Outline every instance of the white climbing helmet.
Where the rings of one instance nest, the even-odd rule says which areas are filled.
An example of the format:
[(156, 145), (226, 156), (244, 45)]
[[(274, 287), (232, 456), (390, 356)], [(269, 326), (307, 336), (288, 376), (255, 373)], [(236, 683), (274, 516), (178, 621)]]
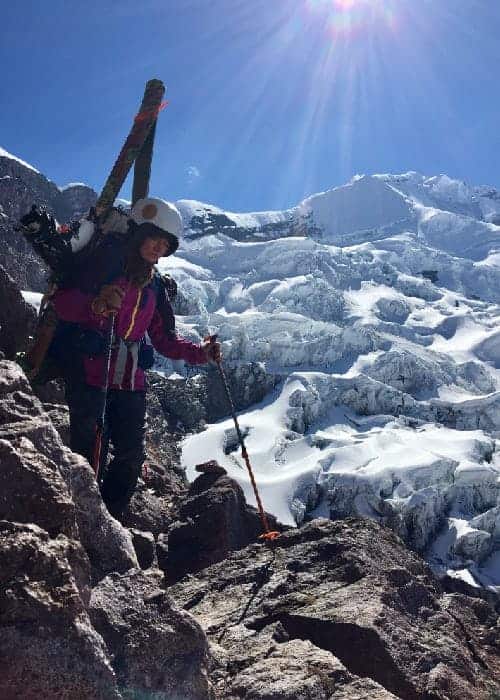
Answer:
[(181, 216), (177, 208), (173, 204), (159, 198), (144, 198), (137, 201), (133, 207), (131, 213), (132, 219), (139, 225), (145, 223), (150, 223), (178, 238), (181, 234), (183, 229), (183, 224)]

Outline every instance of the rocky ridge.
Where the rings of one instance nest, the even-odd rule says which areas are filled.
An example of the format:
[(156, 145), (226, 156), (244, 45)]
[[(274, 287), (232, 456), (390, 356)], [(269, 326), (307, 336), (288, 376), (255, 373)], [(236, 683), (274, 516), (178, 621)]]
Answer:
[(418, 700), (494, 698), (499, 691), (499, 630), (494, 611), (483, 601), (456, 594), (446, 594), (422, 560), (408, 551), (393, 533), (371, 521), (348, 519), (336, 522), (319, 518), (299, 529), (283, 533), (270, 548), (255, 544), (173, 586), (170, 590), (175, 600), (195, 615), (206, 632), (220, 666), (219, 688), (225, 698), (324, 698), (395, 697)]
[(136, 538), (105, 512), (88, 465), (65, 448), (16, 364), (1, 362), (0, 431), (1, 460), (0, 567), (2, 581), (0, 601), (0, 694), (7, 699), (40, 697), (193, 699), (232, 698), (388, 699), (419, 700), (491, 700), (500, 688), (498, 615), (488, 602), (459, 593), (446, 593), (419, 555), (410, 553), (392, 531), (368, 520), (316, 520), (299, 529), (284, 532), (272, 546), (257, 544), (258, 517), (243, 501), (241, 489), (223, 473), (205, 474), (191, 485), (190, 491), (178, 494), (177, 520), (158, 535), (156, 549), (162, 572), (151, 559), (140, 569), (131, 545)]
[[(255, 509), (246, 505), (241, 488), (220, 469), (200, 475), (189, 488), (175, 464), (178, 457), (157, 397), (151, 401), (157, 461), (150, 463), (123, 526), (105, 510), (88, 463), (65, 447), (50, 418), (17, 364), (3, 359), (0, 368), (0, 696), (6, 700), (50, 698), (161, 700), (273, 699), (342, 700), (492, 700), (500, 695), (500, 629), (494, 600), (488, 602), (466, 589), (447, 593), (421, 558), (407, 549), (393, 531), (370, 520), (315, 520), (299, 529), (284, 531), (271, 547), (258, 542), (260, 523)], [(163, 379), (154, 391), (167, 390)], [(161, 523), (162, 506), (167, 516)]]

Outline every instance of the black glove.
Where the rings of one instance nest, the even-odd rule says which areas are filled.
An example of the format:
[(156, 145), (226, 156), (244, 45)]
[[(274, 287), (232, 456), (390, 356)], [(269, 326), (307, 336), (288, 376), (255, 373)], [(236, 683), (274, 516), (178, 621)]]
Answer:
[(25, 214), (20, 220), (20, 228), (24, 229), (26, 233), (33, 235), (42, 235), (51, 234), (56, 232), (56, 226), (54, 218), (44, 209), (39, 209), (34, 203), (29, 213)]

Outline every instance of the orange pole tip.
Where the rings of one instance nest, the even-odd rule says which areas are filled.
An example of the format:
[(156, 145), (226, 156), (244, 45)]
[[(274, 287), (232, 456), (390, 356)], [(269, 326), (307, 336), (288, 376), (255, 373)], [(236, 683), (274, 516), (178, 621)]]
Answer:
[(281, 533), (277, 531), (267, 531), (259, 536), (259, 540), (260, 539), (268, 541), (271, 541), (279, 537)]

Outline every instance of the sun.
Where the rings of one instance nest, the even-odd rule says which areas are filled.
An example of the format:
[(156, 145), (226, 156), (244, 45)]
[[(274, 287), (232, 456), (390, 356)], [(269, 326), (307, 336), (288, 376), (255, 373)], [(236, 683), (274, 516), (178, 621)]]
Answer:
[(306, 7), (311, 13), (323, 16), (325, 23), (330, 29), (330, 34), (334, 37), (356, 35), (364, 31), (368, 32), (373, 31), (374, 27), (383, 27), (394, 30), (395, 22), (395, 0), (306, 0)]
[(333, 1), (333, 5), (339, 9), (345, 11), (352, 9), (355, 5), (359, 4), (364, 0), (331, 0)]

